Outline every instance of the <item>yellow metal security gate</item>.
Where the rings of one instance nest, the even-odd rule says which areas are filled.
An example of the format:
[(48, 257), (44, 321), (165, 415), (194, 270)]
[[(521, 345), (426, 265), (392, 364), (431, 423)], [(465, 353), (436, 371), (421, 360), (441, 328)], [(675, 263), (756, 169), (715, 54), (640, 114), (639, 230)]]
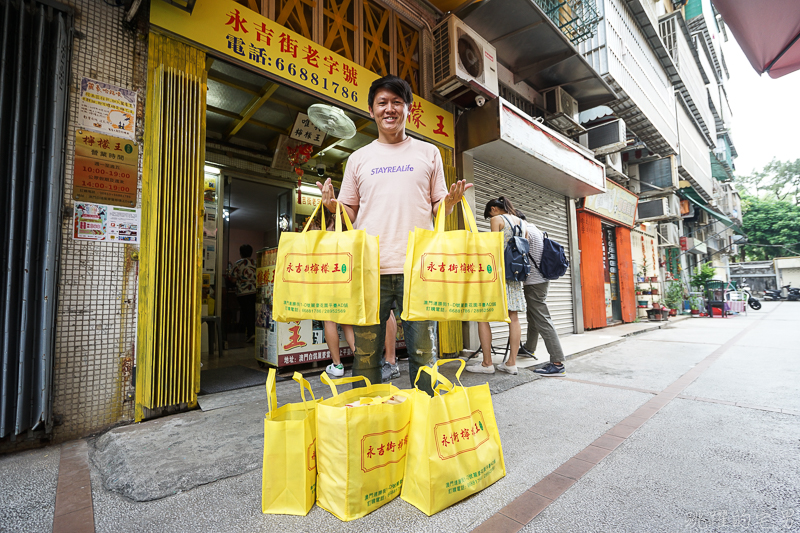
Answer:
[(149, 37), (148, 80), (142, 186), (142, 241), (140, 251), (140, 263), (136, 387), (136, 421), (148, 417), (145, 410), (183, 404), (196, 405), (200, 379), (200, 347), (203, 173), (205, 149), (206, 70), (204, 52), (152, 32)]
[[(439, 322), (439, 342), (440, 356), (451, 354), (458, 356), (463, 349), (462, 321), (451, 321), (449, 322)], [(447, 148), (440, 147), (439, 149), (442, 157), (446, 183), (448, 189), (458, 179), (453, 159), (453, 151)], [(457, 207), (445, 220), (445, 231), (459, 230), (459, 221), (458, 214), (459, 210)]]

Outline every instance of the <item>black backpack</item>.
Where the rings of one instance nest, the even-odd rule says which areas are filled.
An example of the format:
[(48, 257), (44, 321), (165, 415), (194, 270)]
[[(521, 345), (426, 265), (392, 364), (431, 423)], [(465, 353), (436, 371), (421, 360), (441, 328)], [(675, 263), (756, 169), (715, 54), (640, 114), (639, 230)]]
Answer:
[(540, 264), (538, 266), (530, 253), (528, 256), (533, 264), (546, 280), (554, 280), (564, 275), (569, 265), (569, 261), (566, 258), (563, 246), (549, 238), (546, 232), (543, 232), (543, 251)]
[(505, 262), (506, 280), (511, 281), (525, 281), (530, 272), (530, 263), (528, 259), (530, 245), (526, 236), (522, 235), (521, 222), (517, 225), (512, 225), (510, 220), (503, 215), (503, 217), (512, 228), (512, 236), (507, 243), (505, 249)]

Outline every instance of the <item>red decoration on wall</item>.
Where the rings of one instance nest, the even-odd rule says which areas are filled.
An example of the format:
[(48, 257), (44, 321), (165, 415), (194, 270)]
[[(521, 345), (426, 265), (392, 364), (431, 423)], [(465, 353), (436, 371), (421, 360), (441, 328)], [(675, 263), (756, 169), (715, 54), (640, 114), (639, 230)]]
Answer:
[(302, 144), (295, 147), (287, 146), (287, 151), (289, 163), (293, 166), (295, 171), (299, 177), (303, 177), (304, 171), (300, 167), (310, 159), (313, 149), (313, 145), (305, 143), (307, 144)]

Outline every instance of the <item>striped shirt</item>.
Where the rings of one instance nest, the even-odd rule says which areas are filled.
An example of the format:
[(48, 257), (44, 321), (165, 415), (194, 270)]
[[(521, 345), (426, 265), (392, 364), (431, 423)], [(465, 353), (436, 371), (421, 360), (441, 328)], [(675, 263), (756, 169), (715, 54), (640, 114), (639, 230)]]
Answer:
[[(541, 265), (541, 260), (543, 252), (543, 233), (533, 224), (528, 221), (528, 239), (530, 246), (530, 254), (538, 265)], [(548, 281), (541, 273), (532, 262), (530, 272), (523, 285), (531, 285), (544, 283)]]

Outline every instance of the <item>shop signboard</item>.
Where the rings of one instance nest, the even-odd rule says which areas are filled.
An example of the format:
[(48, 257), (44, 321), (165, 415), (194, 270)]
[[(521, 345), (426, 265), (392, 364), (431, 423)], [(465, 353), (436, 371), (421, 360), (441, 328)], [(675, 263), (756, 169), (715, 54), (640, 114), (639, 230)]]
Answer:
[(138, 171), (138, 147), (134, 142), (104, 134), (86, 130), (76, 130), (73, 182), (73, 199), (77, 201), (107, 204), (128, 207), (136, 207), (137, 201)]
[[(368, 111), (367, 94), (371, 84), (379, 75), (341, 56), (232, 0), (198, 0), (191, 14), (176, 7), (164, 0), (154, 0), (151, 5), (151, 23), (156, 26), (282, 79), (364, 112)], [(452, 114), (415, 94), (407, 126), (407, 130), (454, 149), (454, 123)]]
[(629, 228), (633, 227), (638, 200), (638, 196), (612, 181), (607, 179), (606, 182), (606, 192), (598, 195), (588, 196), (583, 199), (583, 208), (596, 214), (605, 219), (612, 221)]
[(79, 122), (82, 127), (96, 131), (124, 138), (131, 141), (135, 140), (135, 123), (137, 104), (137, 92), (88, 78), (83, 78), (81, 82), (79, 112)]
[(298, 113), (290, 135), (290, 138), (316, 146), (321, 146), (325, 138), (325, 132), (316, 127), (311, 121), (307, 114), (303, 113)]
[(116, 242), (126, 244), (140, 244), (140, 210), (135, 208), (124, 208), (110, 205), (81, 202), (75, 202), (73, 214), (73, 236), (75, 240), (99, 242)]

